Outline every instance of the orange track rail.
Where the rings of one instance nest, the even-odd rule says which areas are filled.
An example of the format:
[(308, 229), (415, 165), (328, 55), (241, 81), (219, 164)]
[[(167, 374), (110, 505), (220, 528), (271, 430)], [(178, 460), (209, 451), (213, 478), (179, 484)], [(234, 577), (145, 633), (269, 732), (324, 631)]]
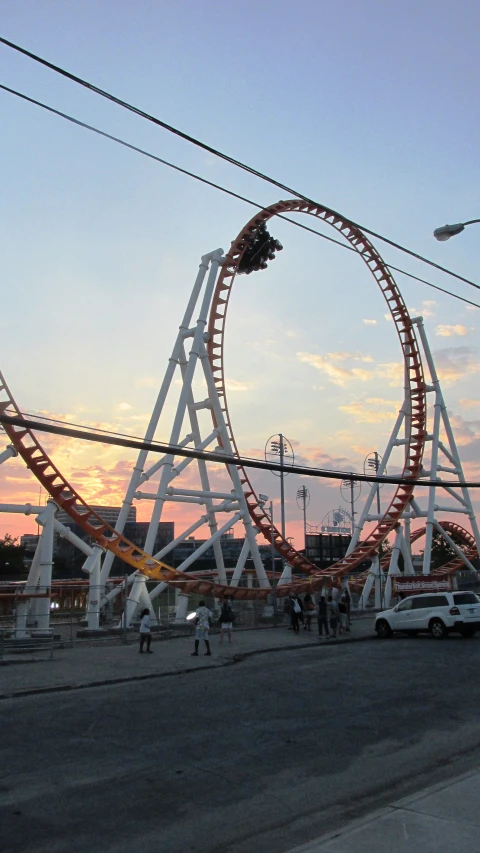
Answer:
[[(213, 299), (208, 330), (209, 336), (207, 350), (230, 439), (237, 455), (239, 455), (229, 415), (226, 394), (224, 364), (225, 327), (229, 301), (239, 264), (247, 247), (246, 238), (250, 238), (262, 224), (279, 214), (295, 212), (305, 213), (323, 221), (337, 229), (358, 253), (373, 275), (387, 303), (401, 343), (411, 398), (411, 428), (402, 477), (418, 477), (421, 471), (426, 431), (426, 393), (420, 352), (410, 317), (400, 292), (388, 268), (372, 244), (359, 229), (329, 209), (300, 200), (281, 201), (267, 208), (250, 220), (233, 243), (227, 256), (217, 283)], [(313, 587), (323, 585), (326, 577), (338, 578), (349, 573), (377, 552), (379, 546), (394, 528), (413, 493), (413, 485), (399, 485), (385, 514), (374, 530), (351, 554), (322, 572), (287, 542), (274, 527), (274, 544), (276, 549), (294, 569), (316, 577)], [(238, 466), (251, 518), (267, 540), (271, 542), (271, 526), (269, 518), (261, 507), (246, 471), (242, 466)], [(312, 581), (300, 585), (311, 590)], [(295, 589), (299, 588), (299, 582), (295, 582)]]
[[(373, 275), (387, 303), (401, 344), (411, 398), (411, 425), (402, 477), (416, 479), (421, 471), (426, 433), (426, 394), (421, 357), (412, 322), (400, 292), (389, 270), (374, 247), (360, 230), (329, 209), (299, 200), (281, 201), (265, 209), (248, 223), (232, 244), (218, 280), (210, 312), (208, 354), (232, 445), (238, 451), (229, 416), (226, 398), (223, 358), (227, 309), (238, 266), (247, 245), (245, 238), (255, 233), (259, 226), (278, 214), (289, 212), (302, 212), (322, 220), (340, 232), (358, 253)], [(52, 498), (96, 542), (148, 577), (177, 586), (185, 592), (209, 593), (221, 597), (226, 594), (239, 599), (264, 598), (272, 592), (269, 588), (252, 589), (226, 586), (181, 573), (137, 547), (107, 524), (88, 505), (57, 469), (30, 429), (4, 424), (4, 428), (12, 443), (29, 468)], [(277, 587), (277, 596), (284, 596), (294, 590), (298, 592), (315, 590), (348, 574), (378, 551), (379, 546), (394, 528), (413, 494), (414, 484), (398, 486), (387, 510), (378, 525), (352, 553), (324, 571), (320, 571), (283, 539), (279, 531), (274, 528), (274, 543), (276, 548), (295, 569), (311, 576), (306, 580), (293, 582)], [(270, 521), (261, 507), (244, 468), (238, 465), (251, 517), (269, 542), (271, 533)], [(18, 417), (22, 415), (0, 373), (0, 410), (13, 409)]]

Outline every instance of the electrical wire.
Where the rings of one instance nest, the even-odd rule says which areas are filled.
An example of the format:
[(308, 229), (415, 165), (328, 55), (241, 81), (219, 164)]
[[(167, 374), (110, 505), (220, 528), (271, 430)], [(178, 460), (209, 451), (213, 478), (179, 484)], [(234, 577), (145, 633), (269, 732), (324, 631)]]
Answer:
[(0, 412), (0, 423), (83, 440), (158, 453), (202, 460), (243, 467), (296, 474), (320, 478), (346, 480), (370, 483), (382, 483), (394, 485), (415, 485), (427, 487), (442, 487), (446, 485), (450, 488), (480, 488), (480, 482), (458, 482), (447, 480), (423, 480), (405, 477), (377, 476), (323, 469), (306, 466), (276, 463), (240, 456), (231, 456), (223, 452), (207, 452), (156, 441), (146, 441), (140, 438), (122, 437), (114, 433), (108, 434), (104, 430), (101, 434), (81, 425), (74, 429), (63, 426), (57, 426), (52, 423), (41, 423), (37, 420), (16, 415), (12, 416)]
[[(59, 117), (75, 125), (92, 132), (159, 163), (258, 209), (263, 210), (265, 206), (218, 184), (202, 177), (171, 162), (164, 159), (109, 133), (54, 108), (7, 86), (0, 84), (0, 89)], [(397, 272), (476, 308), (480, 308), (480, 305), (460, 295), (441, 287), (391, 264), (387, 264), (390, 270)], [(276, 214), (277, 217), (293, 225), (351, 252), (357, 252), (354, 248), (340, 241), (326, 235), (313, 228), (295, 220), (283, 214)]]
[[(285, 184), (228, 155), (152, 115), (114, 95), (60, 67), (14, 43), (0, 36), (0, 43), (26, 56), (51, 70), (131, 112), (147, 120), (190, 143), (231, 164), (309, 203), (321, 206), (319, 202), (315, 201)], [(368, 228), (352, 220), (347, 220), (350, 224), (395, 248), (419, 260), (480, 290), (480, 285), (444, 267)]]

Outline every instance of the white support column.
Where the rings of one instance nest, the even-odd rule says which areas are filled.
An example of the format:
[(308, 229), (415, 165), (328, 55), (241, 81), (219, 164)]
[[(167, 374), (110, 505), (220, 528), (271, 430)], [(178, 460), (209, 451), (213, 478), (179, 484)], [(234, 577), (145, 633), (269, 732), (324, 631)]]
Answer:
[[(147, 442), (153, 439), (178, 362), (179, 353), (185, 336), (188, 332), (194, 310), (198, 300), (209, 264), (212, 257), (222, 250), (202, 256), (197, 276), (179, 331), (155, 405), (145, 434), (145, 441)], [(139, 453), (115, 528), (118, 532), (122, 533), (133, 501), (133, 497), (140, 483), (144, 469), (148, 451), (143, 450)], [(110, 572), (114, 557), (113, 552), (108, 552), (105, 557), (101, 573), (101, 580), (103, 585)]]
[(239, 556), (230, 582), (230, 586), (237, 587), (238, 585), (245, 566), (246, 560), (248, 557), (250, 550), (248, 541), (245, 537), (242, 547), (241, 551)]
[[(55, 503), (49, 500), (44, 510), (37, 518), (37, 523), (43, 524), (43, 531), (39, 572), (39, 579), (38, 592), (46, 592), (51, 590), (53, 558), (54, 520), (54, 515), (57, 507)], [(37, 599), (37, 603), (36, 610), (38, 631), (46, 632), (50, 632), (50, 613), (51, 597)]]
[(136, 572), (131, 591), (128, 597), (126, 608), (126, 613), (122, 614), (122, 619), (121, 623), (123, 626), (123, 620), (126, 616), (126, 627), (128, 628), (131, 624), (132, 620), (136, 613), (141, 603), (142, 593), (145, 589), (146, 576), (138, 572)]
[[(390, 458), (393, 449), (396, 445), (399, 433), (406, 416), (407, 411), (409, 411), (409, 405), (405, 397), (403, 403), (399, 412), (386, 449), (378, 470), (378, 476), (383, 476)], [(346, 553), (348, 555), (357, 547), (364, 525), (367, 520), (372, 503), (376, 496), (377, 492), (377, 484), (373, 483), (358, 521), (354, 528), (354, 532)]]
[(8, 445), (2, 453), (0, 453), (0, 466), (4, 462), (10, 458), (18, 456), (18, 452), (12, 445)]
[[(32, 603), (36, 599), (29, 599), (25, 597), (23, 600), (19, 600), (16, 604), (15, 615), (15, 638), (20, 639), (25, 638), (30, 636), (27, 627), (28, 616), (32, 609)], [(43, 530), (39, 538), (35, 551), (24, 590), (24, 596), (35, 593), (39, 580)]]
[[(242, 510), (242, 519), (259, 583), (262, 588), (270, 586), (268, 578), (261, 558), (252, 523), (243, 491), (238, 470), (235, 465), (227, 465), (235, 492), (238, 496), (240, 506)], [(235, 455), (231, 444), (222, 409), (205, 347), (202, 345), (201, 359), (204, 374), (207, 384), (209, 399), (211, 400), (216, 423), (221, 437), (222, 446), (226, 454), (231, 456)]]
[(176, 607), (174, 624), (185, 624), (186, 620), (189, 599), (189, 595), (184, 593), (178, 592), (176, 589)]
[(100, 614), (101, 579), (100, 579), (102, 548), (98, 545), (94, 545), (92, 549), (92, 555), (88, 557), (82, 569), (89, 573), (89, 588), (87, 608), (87, 628), (91, 630), (98, 630), (100, 626), (99, 618)]
[[(208, 313), (223, 252), (219, 250), (213, 254), (201, 306), (200, 314), (196, 324), (192, 345), (188, 360), (183, 372), (183, 381), (171, 432), (169, 440), (170, 445), (177, 445), (191, 392), (191, 386), (198, 360), (203, 344), (203, 336), (208, 317)], [(145, 543), (144, 550), (148, 553), (152, 553), (160, 519), (164, 504), (166, 490), (172, 477), (172, 470), (175, 456), (173, 453), (166, 455), (161, 474), (157, 494)], [(178, 358), (181, 362), (183, 343), (182, 339), (178, 351)]]
[(373, 575), (375, 586), (375, 609), (382, 609), (383, 585), (383, 573), (378, 555), (375, 555), (372, 562), (371, 571)]
[(411, 553), (410, 537), (407, 542), (407, 540), (404, 534), (401, 541), (401, 550), (404, 560), (404, 575), (415, 575)]
[(390, 606), (392, 587), (391, 577), (395, 575), (399, 575), (400, 571), (398, 565), (399, 556), (402, 549), (403, 532), (400, 524), (397, 528), (393, 547), (391, 555), (388, 574), (385, 588), (384, 599), (381, 606), (386, 609)]

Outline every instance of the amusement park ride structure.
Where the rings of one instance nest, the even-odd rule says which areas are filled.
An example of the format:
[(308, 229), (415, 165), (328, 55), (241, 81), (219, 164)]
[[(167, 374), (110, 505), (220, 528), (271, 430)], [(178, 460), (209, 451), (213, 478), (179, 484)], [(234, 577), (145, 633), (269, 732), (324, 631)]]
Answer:
[[(304, 591), (311, 592), (348, 583), (352, 572), (369, 560), (370, 570), (349, 583), (362, 586), (364, 602), (375, 588), (376, 604), (390, 602), (392, 576), (399, 573), (398, 558), (402, 553), (405, 573), (413, 573), (410, 544), (425, 534), (423, 573), (430, 574), (432, 537), (437, 530), (457, 555), (441, 572), (452, 574), (463, 565), (473, 570), (471, 559), (479, 555), (480, 535), (467, 487), (451, 487), (465, 480), (456, 444), (421, 317), (411, 318), (391, 272), (362, 231), (329, 209), (300, 200), (288, 200), (269, 206), (246, 224), (225, 257), (221, 248), (203, 256), (145, 435), (145, 442), (154, 440), (161, 419), (163, 435), (170, 417), (169, 453), (153, 461), (147, 449), (139, 451), (115, 529), (94, 512), (55, 466), (29, 427), (7, 422), (10, 415), (23, 416), (0, 373), (0, 409), (3, 427), (11, 443), (0, 455), (0, 464), (19, 455), (52, 498), (45, 507), (0, 505), (0, 511), (36, 512), (43, 529), (24, 591), (16, 603), (16, 630), (25, 633), (28, 613), (34, 611), (38, 628), (48, 629), (53, 536), (55, 530), (72, 541), (86, 554), (84, 569), (90, 580), (88, 627), (98, 629), (101, 606), (122, 591), (120, 586), (105, 594), (105, 586), (116, 555), (133, 569), (128, 579), (129, 594), (125, 617), (128, 625), (141, 607), (148, 607), (154, 620), (153, 600), (170, 584), (178, 591), (176, 621), (185, 620), (190, 592), (243, 599), (263, 598), (270, 607), (271, 583), (260, 555), (256, 536), (261, 533), (283, 557), (285, 568), (276, 586), (276, 597)], [(384, 297), (400, 341), (404, 364), (404, 400), (377, 473), (382, 477), (396, 447), (403, 451), (403, 482), (396, 488), (383, 515), (371, 511), (378, 485), (373, 483), (355, 527), (347, 555), (324, 571), (318, 569), (274, 527), (242, 464), (225, 463), (232, 489), (215, 486), (216, 472), (205, 459), (181, 458), (174, 447), (210, 451), (240, 458), (227, 405), (224, 354), (227, 312), (236, 275), (263, 268), (281, 247), (266, 231), (267, 221), (285, 212), (304, 213), (324, 221), (339, 232), (367, 265)], [(183, 503), (197, 510), (197, 518), (157, 554), (151, 554), (158, 525), (167, 502)], [(143, 548), (135, 547), (122, 534), (133, 501), (144, 501), (151, 507), (149, 528)], [(228, 582), (220, 538), (236, 524), (244, 526), (245, 540), (232, 576)], [(173, 549), (205, 524), (210, 532), (204, 543), (175, 570), (168, 562)], [(197, 557), (211, 547), (215, 556), (216, 578), (199, 577), (191, 567)], [(63, 508), (95, 544), (87, 545), (54, 518), (57, 507)], [(472, 531), (437, 517), (442, 513), (467, 515)], [(251, 556), (258, 584), (254, 589), (250, 573), (243, 583), (246, 559)], [(429, 486), (426, 506), (421, 503), (422, 480), (436, 480), (436, 487)], [(395, 539), (387, 560), (381, 547), (391, 533)], [(181, 388), (173, 412), (171, 403), (175, 379)], [(427, 399), (433, 403), (433, 418), (427, 422)], [(177, 485), (187, 467), (187, 488)], [(146, 580), (159, 581), (153, 590), (147, 592)], [(421, 528), (410, 530), (414, 520), (424, 522)], [(428, 464), (424, 457), (426, 445), (430, 447)]]

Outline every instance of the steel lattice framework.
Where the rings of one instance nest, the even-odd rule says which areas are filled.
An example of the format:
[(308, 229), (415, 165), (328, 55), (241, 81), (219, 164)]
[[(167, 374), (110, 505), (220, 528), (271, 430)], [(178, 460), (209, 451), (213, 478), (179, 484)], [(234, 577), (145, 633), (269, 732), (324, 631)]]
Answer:
[[(414, 482), (421, 474), (427, 431), (426, 387), (420, 351), (413, 323), (399, 289), (386, 265), (375, 248), (359, 228), (327, 208), (297, 199), (279, 202), (265, 209), (250, 220), (234, 241), (222, 265), (213, 296), (208, 322), (207, 353), (228, 436), (235, 453), (239, 455), (226, 399), (224, 356), (227, 312), (230, 298), (240, 263), (252, 236), (272, 218), (284, 213), (303, 213), (316, 218), (336, 229), (348, 242), (368, 267), (385, 299), (399, 338), (405, 367), (405, 380), (409, 403), (409, 421), (405, 444), (405, 458), (402, 477), (413, 481), (398, 486), (387, 509), (372, 531), (345, 557), (325, 571), (319, 571), (305, 556), (298, 552), (274, 529), (274, 547), (294, 569), (310, 576), (307, 580), (284, 583), (276, 588), (277, 595), (284, 596), (293, 591), (315, 590), (338, 581), (378, 552), (381, 544), (398, 525), (413, 496)], [(54, 501), (97, 543), (149, 578), (166, 582), (186, 593), (194, 592), (221, 597), (227, 593), (237, 599), (264, 598), (271, 592), (270, 587), (250, 588), (230, 586), (179, 572), (166, 563), (151, 556), (104, 522), (86, 503), (53, 463), (30, 429), (3, 424), (15, 449)], [(251, 519), (269, 543), (272, 535), (272, 524), (261, 505), (244, 468), (237, 466)], [(0, 407), (1, 411), (13, 410), (18, 417), (22, 415), (0, 373)], [(468, 548), (475, 549), (475, 539), (457, 525), (445, 522), (445, 528), (457, 533)], [(443, 571), (454, 571), (459, 561), (454, 559)], [(212, 409), (212, 416), (216, 427), (218, 419)], [(416, 530), (413, 537), (418, 538), (422, 533)]]

